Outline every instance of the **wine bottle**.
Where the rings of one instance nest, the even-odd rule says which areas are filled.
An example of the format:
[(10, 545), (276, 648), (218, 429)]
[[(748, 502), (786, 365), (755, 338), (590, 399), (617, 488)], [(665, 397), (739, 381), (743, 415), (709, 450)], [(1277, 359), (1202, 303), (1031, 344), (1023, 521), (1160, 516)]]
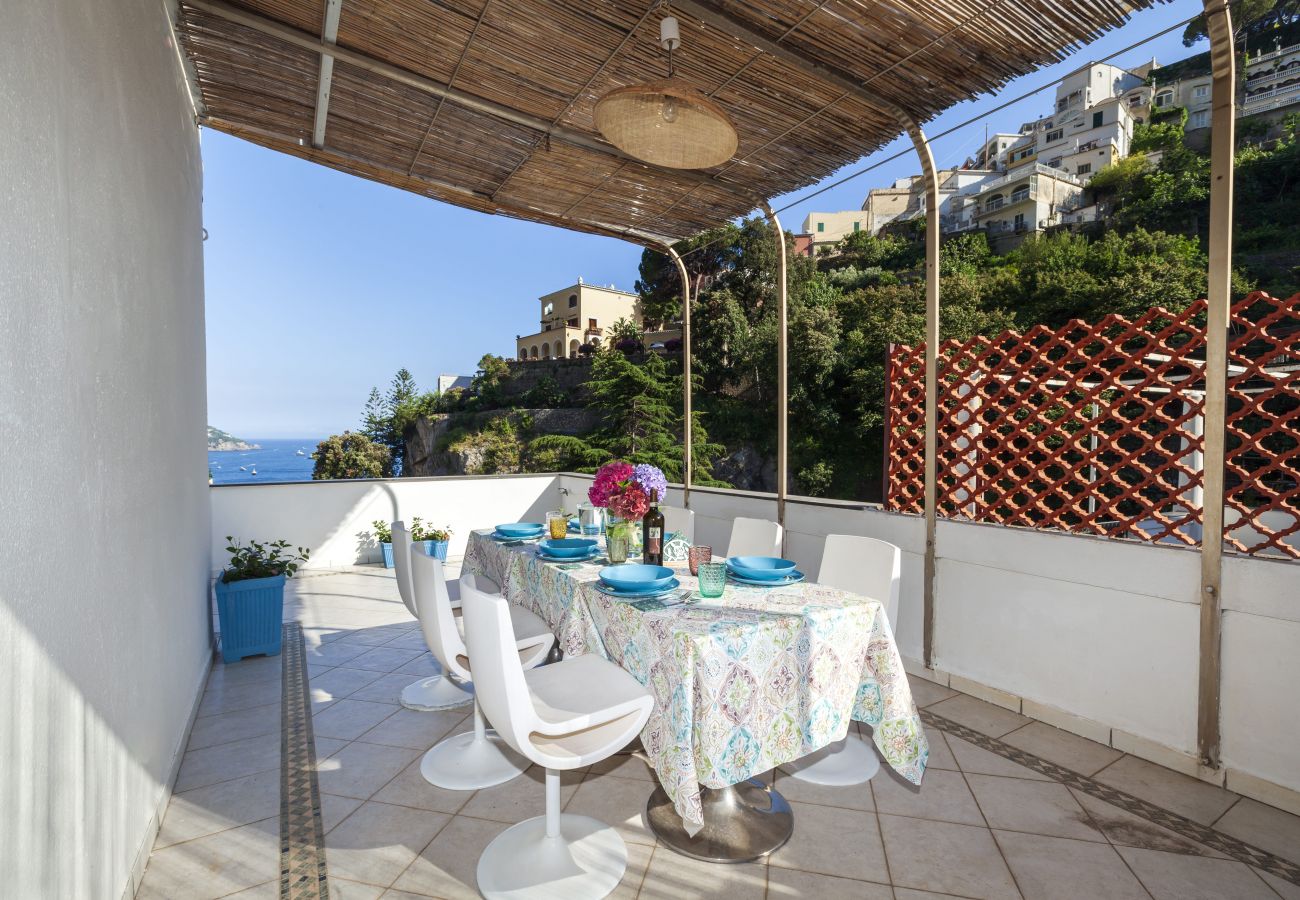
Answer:
[(653, 503), (643, 519), (643, 560), (646, 564), (655, 565), (663, 565), (663, 541), (665, 522), (665, 518), (658, 508), (657, 503)]

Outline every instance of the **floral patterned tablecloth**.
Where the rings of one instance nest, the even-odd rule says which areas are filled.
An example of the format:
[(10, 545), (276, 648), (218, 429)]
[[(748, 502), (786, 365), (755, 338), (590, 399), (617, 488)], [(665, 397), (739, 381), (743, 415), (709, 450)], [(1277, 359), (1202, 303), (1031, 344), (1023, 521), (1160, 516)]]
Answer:
[[(645, 613), (596, 589), (600, 564), (565, 569), (537, 558), (534, 544), (506, 545), (489, 538), (490, 529), (471, 534), (463, 570), (481, 572), (501, 585), (506, 598), (539, 614), (550, 624), (565, 655), (597, 652), (627, 670), (652, 692), (656, 705), (640, 737), (661, 782), (690, 833), (703, 825), (699, 788), (729, 786), (798, 759), (844, 737), (852, 718), (872, 725), (875, 744), (888, 764), (910, 781), (919, 785), (928, 757), (927, 741), (883, 607), (878, 601), (810, 582), (773, 589), (728, 584), (724, 597)], [(683, 567), (677, 573), (683, 587), (696, 589), (696, 581)]]

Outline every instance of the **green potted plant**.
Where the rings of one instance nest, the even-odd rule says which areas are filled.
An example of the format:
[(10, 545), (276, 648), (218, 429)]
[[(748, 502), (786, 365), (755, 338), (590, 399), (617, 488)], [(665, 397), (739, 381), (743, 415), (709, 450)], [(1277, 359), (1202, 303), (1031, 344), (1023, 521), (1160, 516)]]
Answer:
[(385, 568), (393, 568), (394, 564), (393, 560), (391, 527), (390, 523), (380, 520), (375, 520), (372, 524), (372, 531), (373, 537), (380, 547)]
[(425, 543), (425, 550), (427, 555), (445, 562), (447, 557), (449, 541), (452, 531), (449, 526), (441, 528), (424, 525), (418, 517), (412, 517), (412, 536), (414, 541)]
[(227, 535), (230, 561), (217, 580), (215, 587), (219, 617), (223, 662), (230, 663), (252, 655), (280, 653), (284, 587), (286, 579), (293, 576), (300, 564), (309, 558), (309, 551), (301, 546), (291, 553), (288, 542), (281, 540), (269, 543), (250, 541), (247, 546)]

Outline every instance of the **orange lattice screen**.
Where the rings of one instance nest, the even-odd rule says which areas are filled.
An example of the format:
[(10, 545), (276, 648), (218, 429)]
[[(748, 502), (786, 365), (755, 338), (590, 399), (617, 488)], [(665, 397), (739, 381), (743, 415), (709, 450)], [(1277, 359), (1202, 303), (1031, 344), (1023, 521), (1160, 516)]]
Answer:
[[(1190, 545), (1199, 544), (1201, 531), (1204, 302), (1176, 314), (1156, 307), (1134, 321), (1113, 315), (1093, 324), (1075, 321), (1055, 330), (1044, 327), (944, 343), (940, 354), (939, 513), (949, 517)], [(1300, 293), (1285, 302), (1257, 292), (1234, 304), (1230, 339), (1225, 532), (1231, 548), (1300, 558)], [(907, 512), (922, 511), (924, 347), (894, 346), (890, 351), (886, 433), (887, 508)]]

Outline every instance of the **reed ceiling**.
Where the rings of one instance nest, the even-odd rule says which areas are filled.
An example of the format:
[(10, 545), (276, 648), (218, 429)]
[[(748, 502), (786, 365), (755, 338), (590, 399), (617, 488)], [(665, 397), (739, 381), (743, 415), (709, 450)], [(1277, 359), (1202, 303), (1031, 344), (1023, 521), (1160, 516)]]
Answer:
[(327, 0), (180, 0), (175, 23), (205, 125), (337, 169), (464, 207), (648, 243), (684, 238), (752, 211), (761, 201), (811, 185), (886, 144), (903, 130), (904, 116), (923, 123), (947, 108), (1060, 58), (1156, 0), (924, 0), (902, 3), (861, 0), (698, 0), (669, 7), (680, 22), (684, 47), (675, 54), (676, 72), (722, 104), (736, 126), (740, 146), (733, 161), (702, 173), (660, 169), (625, 158), (597, 134), (591, 117), (595, 100), (613, 88), (663, 77), (666, 61), (657, 44), (658, 20), (670, 10), (654, 2), (622, 0), (341, 0), (323, 143), (313, 146)]

